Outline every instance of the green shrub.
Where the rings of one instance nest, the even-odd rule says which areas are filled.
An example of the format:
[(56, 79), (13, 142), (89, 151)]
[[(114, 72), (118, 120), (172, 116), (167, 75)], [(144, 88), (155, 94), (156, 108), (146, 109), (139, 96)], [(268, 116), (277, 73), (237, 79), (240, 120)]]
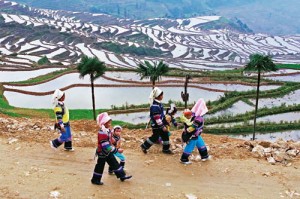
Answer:
[(45, 56), (44, 56), (40, 59), (39, 59), (37, 63), (39, 64), (37, 65), (47, 65), (51, 64), (51, 63), (47, 57)]
[(140, 56), (152, 56), (156, 57), (160, 56), (165, 53), (159, 49), (155, 49), (146, 47), (137, 47), (133, 45), (130, 46), (126, 45), (121, 45), (116, 43), (110, 42), (103, 42), (95, 44), (96, 46), (96, 47), (104, 49), (118, 54), (130, 54)]

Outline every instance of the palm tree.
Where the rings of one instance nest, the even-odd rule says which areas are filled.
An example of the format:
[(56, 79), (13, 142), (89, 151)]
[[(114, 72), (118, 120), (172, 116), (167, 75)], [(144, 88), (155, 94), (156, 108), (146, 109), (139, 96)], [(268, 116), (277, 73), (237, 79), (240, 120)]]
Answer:
[(86, 75), (89, 75), (90, 77), (91, 84), (92, 96), (93, 110), (94, 120), (96, 120), (95, 104), (94, 87), (94, 80), (101, 76), (105, 73), (106, 69), (106, 67), (105, 63), (100, 61), (97, 57), (90, 58), (85, 55), (81, 58), (81, 60), (79, 64), (78, 63), (77, 70), (78, 70), (80, 74), (80, 78), (82, 78)]
[(152, 86), (154, 89), (155, 85), (155, 82), (160, 80), (162, 75), (166, 74), (169, 70), (169, 66), (168, 65), (163, 63), (163, 61), (158, 62), (160, 63), (154, 62), (154, 65), (153, 65), (148, 61), (144, 61), (144, 64), (139, 64), (137, 71), (137, 73), (141, 76), (141, 80), (145, 78), (150, 78), (150, 81), (152, 82)]
[(258, 76), (257, 81), (256, 103), (255, 107), (254, 124), (253, 136), (253, 140), (255, 140), (256, 121), (258, 105), (259, 95), (259, 91), (261, 75), (261, 71), (265, 72), (268, 71), (275, 71), (277, 70), (276, 66), (273, 62), (271, 57), (270, 56), (266, 56), (259, 54), (253, 54), (249, 56), (250, 60), (244, 69), (244, 71), (251, 71), (249, 72), (257, 71)]

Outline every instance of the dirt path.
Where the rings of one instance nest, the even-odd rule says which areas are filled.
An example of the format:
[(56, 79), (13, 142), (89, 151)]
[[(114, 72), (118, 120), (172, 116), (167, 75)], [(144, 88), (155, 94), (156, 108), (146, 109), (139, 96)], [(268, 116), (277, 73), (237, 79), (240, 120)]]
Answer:
[[(145, 155), (135, 147), (126, 149), (125, 153), (128, 159), (126, 167), (128, 173), (132, 174), (133, 178), (129, 181), (121, 182), (114, 177), (105, 174), (103, 178), (104, 186), (91, 185), (90, 180), (95, 163), (93, 159), (94, 147), (77, 147), (75, 152), (66, 152), (61, 149), (54, 151), (45, 143), (18, 141), (8, 145), (8, 138), (0, 137), (0, 157), (1, 161), (0, 174), (0, 198), (50, 198), (50, 191), (57, 191), (61, 194), (57, 198), (185, 198), (190, 194), (202, 198), (289, 198), (288, 194), (292, 195), (293, 191), (300, 192), (299, 184), (300, 180), (300, 162), (296, 161), (289, 167), (278, 165), (271, 165), (264, 160), (258, 160), (254, 158), (233, 159), (226, 157), (216, 157), (208, 162), (195, 162), (191, 165), (183, 165), (178, 162), (180, 154), (166, 155), (158, 152), (161, 146), (156, 145), (150, 150), (149, 154)], [(296, 192), (292, 198), (300, 198)]]

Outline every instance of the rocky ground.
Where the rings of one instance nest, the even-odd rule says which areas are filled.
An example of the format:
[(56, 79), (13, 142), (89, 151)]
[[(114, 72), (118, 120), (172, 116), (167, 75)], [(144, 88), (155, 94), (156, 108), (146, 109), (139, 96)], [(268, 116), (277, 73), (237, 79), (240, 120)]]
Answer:
[(146, 155), (142, 153), (139, 147), (144, 138), (151, 134), (151, 129), (132, 130), (124, 129), (123, 134), (124, 152), (127, 158), (126, 169), (127, 173), (134, 176), (130, 181), (121, 182), (112, 176), (105, 173), (103, 178), (104, 186), (91, 185), (90, 180), (95, 163), (94, 156), (97, 139), (97, 127), (94, 122), (85, 120), (71, 122), (74, 144), (76, 150), (73, 152), (66, 152), (61, 148), (55, 151), (50, 148), (49, 141), (60, 135), (52, 129), (53, 121), (49, 119), (10, 118), (0, 114), (0, 157), (1, 161), (0, 174), (0, 198), (126, 198), (300, 198), (300, 190), (299, 186), (300, 178), (300, 142), (296, 142), (279, 140), (273, 143), (262, 141), (247, 141), (230, 138), (226, 136), (202, 135), (208, 146), (212, 159), (206, 162), (201, 162), (195, 150), (192, 157), (193, 165), (183, 165), (178, 162), (183, 148), (180, 139), (180, 130), (173, 131), (171, 136), (173, 155), (166, 155), (161, 153), (161, 145), (157, 144), (152, 147)]

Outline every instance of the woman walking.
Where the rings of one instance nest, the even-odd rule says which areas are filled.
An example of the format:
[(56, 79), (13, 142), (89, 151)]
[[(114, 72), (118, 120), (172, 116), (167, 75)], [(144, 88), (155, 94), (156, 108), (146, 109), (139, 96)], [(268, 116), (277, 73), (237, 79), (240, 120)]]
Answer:
[(161, 102), (163, 98), (163, 91), (156, 87), (151, 91), (151, 92), (149, 97), (151, 105), (150, 110), (150, 120), (152, 131), (152, 136), (146, 139), (146, 140), (141, 146), (142, 151), (147, 154), (147, 150), (161, 137), (163, 146), (162, 152), (166, 154), (172, 154), (173, 152), (169, 149), (170, 147), (169, 137), (168, 132), (167, 125), (170, 125), (169, 124), (166, 120), (164, 113), (164, 109), (162, 104)]
[(65, 98), (65, 94), (62, 90), (56, 89), (54, 93), (52, 98), (52, 102), (54, 107), (54, 111), (56, 118), (55, 128), (58, 129), (61, 134), (62, 135), (58, 138), (51, 141), (50, 140), (50, 145), (53, 149), (57, 149), (58, 147), (64, 143), (64, 149), (67, 151), (74, 151), (74, 149), (72, 146), (72, 137), (69, 119), (69, 112), (67, 107), (66, 107), (64, 102)]

